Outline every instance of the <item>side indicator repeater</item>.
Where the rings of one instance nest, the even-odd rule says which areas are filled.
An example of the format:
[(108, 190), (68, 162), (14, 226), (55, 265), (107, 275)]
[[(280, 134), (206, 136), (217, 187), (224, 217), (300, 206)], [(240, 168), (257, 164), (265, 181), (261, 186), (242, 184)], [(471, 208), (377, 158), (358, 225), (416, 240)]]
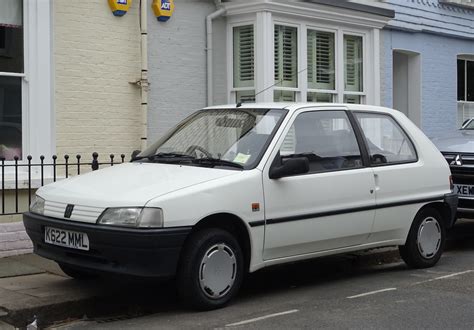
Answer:
[(256, 212), (260, 211), (260, 204), (258, 203), (252, 203), (252, 212)]

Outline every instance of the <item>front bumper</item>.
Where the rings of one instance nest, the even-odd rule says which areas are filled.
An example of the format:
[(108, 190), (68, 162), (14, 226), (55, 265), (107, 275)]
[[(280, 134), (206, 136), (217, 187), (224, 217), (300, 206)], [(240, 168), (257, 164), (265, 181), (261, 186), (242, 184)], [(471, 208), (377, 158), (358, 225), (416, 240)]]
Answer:
[(449, 222), (447, 227), (450, 228), (453, 226), (456, 220), (456, 215), (458, 204), (458, 196), (456, 193), (452, 192), (453, 193), (445, 194), (444, 197), (444, 203), (449, 207), (450, 211), (450, 217)]
[[(94, 271), (106, 272), (145, 277), (171, 277), (175, 275), (177, 268), (180, 252), (186, 238), (191, 230), (191, 227), (186, 227), (151, 229), (125, 228), (82, 223), (51, 218), (27, 212), (23, 214), (23, 220), (27, 233), (33, 242), (35, 253), (46, 258), (62, 263), (85, 268)], [(88, 235), (90, 248), (88, 252), (49, 244), (44, 242), (45, 226), (84, 233)]]

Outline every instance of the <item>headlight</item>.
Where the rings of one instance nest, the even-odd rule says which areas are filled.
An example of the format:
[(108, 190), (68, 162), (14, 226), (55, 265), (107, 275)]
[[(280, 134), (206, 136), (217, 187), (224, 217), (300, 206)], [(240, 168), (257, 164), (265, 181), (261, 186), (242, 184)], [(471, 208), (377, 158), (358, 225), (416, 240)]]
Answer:
[(42, 198), (36, 195), (35, 195), (30, 205), (30, 212), (35, 213), (42, 215), (44, 214), (44, 212), (45, 200)]
[(122, 226), (144, 228), (158, 228), (163, 227), (163, 213), (162, 209), (156, 208), (108, 208), (102, 213), (97, 222), (99, 224), (118, 226)]

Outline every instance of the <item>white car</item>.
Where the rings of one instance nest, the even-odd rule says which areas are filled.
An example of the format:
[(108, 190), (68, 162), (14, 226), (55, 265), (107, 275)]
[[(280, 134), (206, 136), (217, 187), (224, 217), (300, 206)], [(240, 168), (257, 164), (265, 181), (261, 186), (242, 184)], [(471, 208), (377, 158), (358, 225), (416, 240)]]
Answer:
[(400, 112), (386, 108), (362, 105), (305, 103), (299, 104), (275, 104), (232, 105), (206, 108), (193, 114), (129, 163), (111, 167), (44, 186), (38, 190), (30, 211), (24, 214), (24, 222), (37, 254), (56, 261), (68, 276), (80, 278), (102, 273), (118, 273), (150, 277), (175, 277), (180, 295), (187, 302), (200, 309), (220, 308), (236, 295), (245, 274), (268, 266), (328, 255), (385, 246), (399, 246), (402, 258), (412, 267), (429, 267), (435, 265), (443, 252), (446, 229), (452, 225), (458, 197), (453, 193), (449, 167), (441, 154), (422, 132)]

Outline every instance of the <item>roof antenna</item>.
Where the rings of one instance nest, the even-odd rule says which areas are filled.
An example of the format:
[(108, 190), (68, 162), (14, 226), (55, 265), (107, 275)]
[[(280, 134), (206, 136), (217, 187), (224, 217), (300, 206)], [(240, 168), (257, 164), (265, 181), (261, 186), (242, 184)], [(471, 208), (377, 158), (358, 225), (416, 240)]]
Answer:
[[(255, 97), (269, 89), (283, 82), (284, 80), (283, 78), (279, 80), (272, 85), (268, 86), (270, 87), (265, 88), (257, 93), (256, 92)], [(291, 76), (298, 76), (303, 72), (307, 70), (307, 68), (305, 68), (297, 72), (292, 74)]]
[(236, 106), (238, 108), (242, 106), (242, 102), (238, 102)]

